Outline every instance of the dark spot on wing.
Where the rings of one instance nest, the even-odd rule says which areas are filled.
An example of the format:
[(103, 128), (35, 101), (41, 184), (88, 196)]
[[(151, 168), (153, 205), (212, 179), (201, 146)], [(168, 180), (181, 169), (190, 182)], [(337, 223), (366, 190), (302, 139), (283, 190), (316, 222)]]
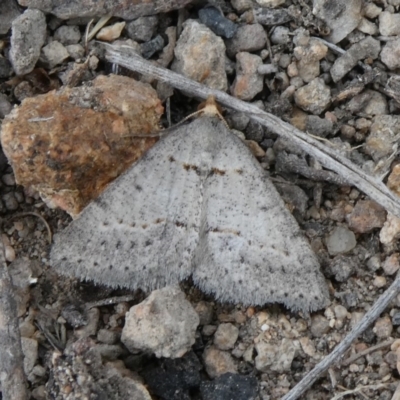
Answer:
[(109, 224), (109, 223), (105, 221), (104, 223), (103, 221), (103, 226), (108, 226)]
[(176, 221), (175, 224), (177, 227), (184, 227), (187, 225), (181, 222), (177, 221)]
[(67, 261), (67, 256), (66, 258), (65, 256), (61, 258), (61, 261)]
[(130, 242), (130, 248), (133, 249), (136, 245), (136, 243), (134, 242)]
[(168, 158), (170, 162), (175, 162), (176, 161), (174, 157), (172, 156), (171, 156)]
[(119, 249), (121, 245), (121, 241), (118, 241), (116, 244), (116, 249)]
[(148, 224), (143, 224), (142, 227), (144, 229), (146, 229), (148, 226)]
[(113, 269), (113, 265), (109, 265), (109, 270), (112, 270)]
[(104, 240), (99, 244), (102, 246), (104, 246), (106, 242)]
[(129, 226), (132, 228), (133, 228), (137, 225), (135, 223), (131, 223)]
[(229, 229), (211, 228), (212, 227), (208, 228), (207, 232), (220, 233), (230, 233), (236, 236), (240, 236), (240, 231), (238, 231)]
[(77, 262), (78, 264), (82, 263), (83, 260), (82, 259), (78, 259)]
[(242, 175), (243, 174), (243, 170), (241, 169), (235, 169), (235, 172), (239, 174), (240, 175)]
[(157, 219), (156, 219), (154, 223), (157, 224), (161, 223), (165, 221), (165, 219), (159, 218)]
[(94, 261), (93, 266), (97, 267), (99, 265), (97, 264), (99, 263), (95, 262)]
[(101, 196), (98, 197), (92, 202), (101, 208), (104, 209), (107, 205), (106, 203)]
[(145, 245), (145, 246), (149, 246), (153, 244), (153, 241), (149, 239), (150, 240), (146, 240)]
[(184, 163), (183, 166), (183, 168), (187, 171), (192, 170), (196, 172), (197, 172), (198, 168), (196, 165)]
[(222, 176), (225, 175), (226, 171), (216, 168), (212, 168), (211, 173), (211, 174), (220, 175)]
[(119, 219), (118, 222), (118, 224), (123, 224), (123, 219)]
[(144, 189), (139, 185), (135, 185), (135, 189), (140, 192), (141, 191)]
[(304, 298), (304, 295), (303, 294), (299, 294), (300, 299), (301, 298)]
[(286, 291), (284, 294), (284, 297), (288, 297), (288, 293)]

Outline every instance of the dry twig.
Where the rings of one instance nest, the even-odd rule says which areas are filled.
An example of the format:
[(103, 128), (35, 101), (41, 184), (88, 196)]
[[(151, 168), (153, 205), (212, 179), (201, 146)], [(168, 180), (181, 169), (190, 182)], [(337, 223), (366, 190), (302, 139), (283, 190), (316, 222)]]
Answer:
[(389, 346), (394, 343), (394, 339), (390, 339), (386, 341), (378, 344), (355, 354), (351, 356), (345, 360), (341, 363), (343, 366), (347, 366), (351, 364), (358, 359), (373, 352)]
[(362, 386), (358, 386), (354, 389), (345, 391), (337, 394), (330, 400), (338, 400), (346, 396), (346, 395), (355, 394), (357, 393), (361, 395), (363, 390), (378, 390), (387, 388), (390, 385), (386, 383), (382, 384), (377, 384)]
[(27, 385), (23, 367), (23, 357), (19, 327), (17, 317), (17, 307), (12, 284), (8, 271), (4, 253), (4, 245), (0, 238), (0, 318), (1, 322), (0, 327), (0, 375), (2, 398), (4, 400), (28, 400), (30, 396), (27, 389)]
[(48, 223), (45, 218), (38, 213), (34, 212), (20, 212), (22, 213), (18, 213), (12, 216), (3, 222), (8, 222), (21, 217), (32, 216), (33, 216), (41, 220), (45, 226), (47, 230), (49, 244), (53, 243), (52, 242), (52, 232), (50, 227)]

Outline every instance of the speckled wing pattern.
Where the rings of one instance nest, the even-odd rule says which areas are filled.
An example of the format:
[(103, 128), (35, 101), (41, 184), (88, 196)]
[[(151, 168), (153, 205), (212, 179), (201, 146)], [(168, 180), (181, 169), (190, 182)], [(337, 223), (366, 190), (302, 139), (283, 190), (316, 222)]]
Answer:
[(177, 128), (163, 138), (139, 161), (118, 178), (63, 231), (57, 234), (51, 252), (51, 262), (61, 273), (107, 285), (151, 290), (186, 279), (192, 275), (195, 284), (221, 301), (257, 305), (275, 302), (283, 303), (292, 310), (312, 311), (324, 307), (328, 302), (328, 290), (315, 255), (273, 185), (265, 176), (264, 171), (243, 142), (228, 130), (220, 120), (214, 117), (200, 117), (189, 124)]

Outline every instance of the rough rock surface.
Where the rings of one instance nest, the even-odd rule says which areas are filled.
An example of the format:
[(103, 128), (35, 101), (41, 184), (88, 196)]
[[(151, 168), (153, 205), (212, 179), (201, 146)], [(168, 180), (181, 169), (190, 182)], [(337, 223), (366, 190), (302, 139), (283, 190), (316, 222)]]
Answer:
[(339, 42), (343, 39), (358, 26), (362, 18), (361, 10), (362, 4), (362, 0), (336, 0), (333, 2), (329, 0), (315, 0), (313, 3), (313, 14), (324, 21), (330, 29), (330, 32), (326, 39), (335, 44)]
[(10, 60), (16, 74), (19, 75), (27, 74), (33, 70), (39, 58), (41, 48), (45, 42), (46, 36), (46, 21), (45, 16), (41, 11), (28, 9), (21, 15), (14, 20), (12, 24), (11, 44), (10, 55)]
[(171, 67), (171, 69), (201, 83), (213, 88), (225, 91), (227, 88), (227, 79), (225, 69), (225, 45), (222, 39), (216, 36), (210, 29), (194, 20), (187, 20), (184, 25), (184, 29), (177, 43), (175, 50), (175, 59)]
[(131, 308), (127, 315), (121, 338), (126, 347), (132, 351), (140, 350), (152, 353), (159, 357), (175, 358), (181, 357), (190, 350), (195, 341), (195, 332), (199, 322), (199, 317), (191, 305), (185, 298), (184, 294), (177, 287), (166, 287), (159, 290), (153, 291), (149, 297), (141, 303)]
[(231, 89), (232, 94), (242, 100), (252, 100), (254, 96), (263, 90), (263, 76), (257, 72), (260, 65), (262, 65), (262, 60), (259, 56), (244, 52), (241, 52), (236, 55), (237, 67), (237, 74)]
[(17, 183), (37, 190), (50, 205), (61, 207), (72, 215), (77, 215), (87, 203), (98, 196), (107, 184), (135, 161), (150, 147), (156, 142), (156, 138), (135, 138), (134, 135), (145, 135), (157, 132), (159, 118), (163, 110), (154, 90), (150, 86), (122, 76), (99, 76), (91, 86), (69, 89), (27, 99), (17, 108), (12, 111), (3, 122), (1, 138), (3, 148), (13, 168)]
[(167, 1), (161, 0), (150, 1), (144, 0), (139, 0), (134, 3), (117, 0), (113, 0), (97, 2), (89, 1), (67, 2), (51, 0), (18, 0), (19, 4), (24, 7), (28, 7), (40, 9), (44, 12), (53, 14), (58, 18), (63, 20), (86, 17), (97, 17), (107, 15), (118, 17), (128, 20), (131, 20), (143, 16), (166, 12), (184, 7), (194, 0), (171, 0)]

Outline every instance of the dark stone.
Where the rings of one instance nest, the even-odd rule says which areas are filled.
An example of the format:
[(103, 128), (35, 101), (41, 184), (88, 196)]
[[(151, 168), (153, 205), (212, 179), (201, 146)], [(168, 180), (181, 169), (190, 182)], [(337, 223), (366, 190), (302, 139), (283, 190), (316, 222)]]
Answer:
[(331, 262), (328, 269), (331, 276), (333, 276), (335, 280), (339, 282), (343, 282), (347, 281), (352, 274), (356, 271), (357, 261), (356, 259), (342, 255), (337, 255)]
[(163, 49), (164, 45), (164, 40), (161, 35), (157, 35), (155, 38), (145, 43), (141, 44), (141, 50), (143, 58), (148, 59), (154, 54), (159, 51)]
[(231, 21), (223, 16), (223, 14), (215, 7), (212, 6), (203, 8), (199, 12), (199, 18), (201, 22), (213, 31), (216, 35), (224, 37), (228, 39), (232, 38), (235, 34), (238, 28), (236, 24)]
[(61, 315), (72, 327), (77, 328), (86, 325), (88, 322), (86, 318), (83, 315), (75, 306), (70, 304), (63, 308), (61, 312)]
[(340, 300), (343, 304), (344, 307), (348, 309), (356, 307), (358, 304), (358, 298), (357, 293), (353, 292), (349, 292), (345, 291), (347, 292), (337, 292), (335, 295), (336, 298), (340, 299)]
[(201, 395), (203, 400), (229, 400), (233, 399), (238, 400), (252, 400), (256, 398), (258, 389), (257, 379), (253, 376), (245, 376), (231, 373), (227, 373), (212, 381), (206, 382), (202, 382), (200, 386)]
[(11, 63), (6, 58), (0, 57), (0, 78), (6, 78), (10, 77), (13, 71), (12, 68)]
[(393, 315), (392, 320), (392, 324), (395, 326), (399, 326), (400, 324), (400, 312), (397, 312)]
[(300, 215), (304, 216), (307, 209), (308, 197), (304, 191), (298, 186), (290, 184), (282, 183), (275, 183), (275, 186), (281, 196), (286, 203), (288, 203), (296, 209), (300, 214)]
[(0, 3), (0, 35), (4, 35), (8, 32), (11, 27), (12, 21), (16, 18), (22, 13), (22, 9), (20, 8), (15, 0), (2, 0)]
[(196, 388), (200, 385), (200, 371), (202, 367), (200, 362), (194, 352), (189, 352), (184, 357), (176, 359), (163, 359), (160, 363), (160, 365), (144, 371), (142, 375), (146, 381), (149, 389), (152, 393), (164, 400), (190, 400), (189, 390)]
[(245, 135), (247, 140), (252, 140), (259, 143), (262, 141), (264, 135), (263, 130), (263, 126), (257, 122), (255, 121), (250, 120), (248, 124), (247, 125)]
[(306, 120), (306, 131), (312, 134), (313, 135), (321, 137), (326, 137), (333, 132), (333, 123), (329, 120), (313, 115), (309, 115)]

